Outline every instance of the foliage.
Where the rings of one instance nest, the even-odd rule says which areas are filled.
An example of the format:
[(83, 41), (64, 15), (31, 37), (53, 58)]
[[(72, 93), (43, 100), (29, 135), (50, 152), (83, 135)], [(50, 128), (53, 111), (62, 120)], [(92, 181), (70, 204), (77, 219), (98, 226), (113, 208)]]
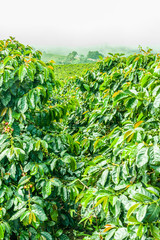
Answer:
[[(116, 240), (125, 239), (160, 239), (160, 206), (160, 140), (159, 135), (160, 123), (159, 119), (160, 93), (160, 59), (159, 55), (152, 54), (150, 48), (147, 52), (143, 51), (139, 54), (132, 55), (127, 58), (118, 54), (108, 57), (100, 63), (99, 70), (93, 72), (89, 72), (82, 78), (77, 79), (75, 85), (79, 87), (78, 97), (81, 101), (81, 117), (76, 113), (73, 114), (71, 128), (81, 145), (81, 151), (82, 155), (85, 160), (85, 170), (81, 180), (85, 186), (83, 190), (77, 197), (77, 201), (81, 201), (82, 209), (81, 208), (82, 221), (86, 228), (92, 229), (92, 236), (88, 235), (85, 239), (112, 239)], [(79, 123), (73, 126), (73, 122)]]
[(11, 38), (0, 42), (0, 107), (1, 111), (0, 124), (0, 230), (0, 239), (19, 239), (23, 240), (32, 239), (56, 239), (62, 235), (61, 239), (67, 239), (62, 229), (73, 227), (75, 223), (72, 218), (77, 207), (73, 202), (79, 191), (76, 186), (72, 187), (69, 186), (69, 181), (79, 177), (84, 164), (76, 162), (77, 155), (79, 154), (79, 144), (75, 142), (72, 136), (68, 134), (61, 120), (74, 109), (77, 103), (75, 99), (71, 97), (62, 99), (57, 90), (59, 83), (54, 80), (53, 63), (45, 63), (41, 61), (41, 53), (37, 51), (33, 51), (31, 47), (25, 46)]
[[(113, 47), (106, 45), (102, 45), (100, 46), (93, 46), (90, 48), (81, 48), (83, 47), (78, 48), (74, 48), (74, 51), (76, 51), (80, 57), (77, 61), (77, 59), (72, 61), (71, 64), (86, 63), (93, 62), (93, 58), (92, 60), (88, 60), (87, 57), (88, 52), (90, 51), (94, 52), (98, 51), (98, 52), (103, 54), (103, 56), (107, 56), (109, 52), (110, 53), (114, 53), (114, 54), (118, 53), (122, 53), (126, 55), (127, 56), (131, 55), (135, 53), (139, 53), (138, 49), (131, 49), (123, 46), (119, 47), (118, 46), (114, 47)], [(48, 61), (53, 60), (55, 61), (57, 65), (62, 64), (66, 64), (66, 58), (69, 53), (73, 51), (73, 49), (65, 48), (62, 47), (58, 48), (57, 47), (55, 48), (52, 47), (52, 49), (43, 48), (41, 51), (43, 52), (42, 59), (43, 61), (48, 62)], [(99, 54), (98, 57), (97, 59), (99, 59)], [(157, 50), (156, 51), (157, 53)]]
[(55, 79), (56, 79), (62, 82), (66, 82), (66, 81), (70, 80), (76, 76), (80, 77), (80, 76), (84, 75), (87, 70), (91, 70), (97, 67), (97, 63), (88, 63), (84, 64), (80, 63), (81, 64), (72, 64), (58, 65), (54, 65), (54, 69)]
[(49, 60), (54, 60), (57, 65), (61, 64), (65, 64), (64, 63), (66, 60), (66, 56), (58, 54), (51, 53), (49, 52), (50, 53), (42, 52), (43, 54), (42, 55), (42, 59), (41, 57), (42, 61), (47, 62), (51, 61)]
[(103, 54), (102, 54), (97, 51), (89, 51), (87, 55), (87, 58), (95, 59), (99, 59), (99, 57), (103, 57), (102, 58), (104, 57)]
[(50, 60), (54, 60), (56, 65), (64, 65), (77, 64), (92, 63), (100, 59), (98, 58), (100, 57), (104, 57), (103, 54), (102, 54), (97, 51), (89, 51), (87, 55), (86, 56), (82, 54), (78, 54), (78, 52), (74, 51), (71, 52), (65, 56), (64, 55), (60, 55), (49, 52), (50, 53), (43, 52), (42, 59), (45, 62), (49, 62)]
[(67, 62), (74, 61), (76, 56), (78, 56), (78, 53), (76, 51), (72, 51), (71, 54), (70, 52), (66, 58), (66, 60)]
[[(89, 63), (93, 63), (93, 59), (89, 59), (85, 56), (81, 54), (80, 55), (75, 51), (73, 51), (71, 52), (65, 56), (64, 55), (60, 55), (52, 53), (49, 53), (43, 52), (42, 59), (44, 62), (49, 62), (50, 60), (54, 60), (56, 65), (61, 65), (80, 64)], [(99, 57), (98, 58), (99, 60)]]
[(126, 57), (120, 54), (111, 55), (98, 63), (98, 68), (86, 72), (83, 76), (70, 79), (63, 84), (54, 79), (53, 62), (46, 63), (42, 62), (40, 52), (34, 51), (29, 47), (23, 45), (11, 38), (0, 42), (0, 107), (1, 111), (0, 126), (1, 135), (0, 142), (0, 239), (19, 239), (23, 240), (34, 239), (48, 240), (53, 239), (81, 239), (88, 240), (92, 239), (119, 240), (125, 239), (142, 240), (160, 239), (160, 206), (160, 141), (159, 137), (160, 125), (159, 117), (160, 97), (160, 58), (158, 54), (152, 54), (150, 49), (146, 52), (141, 49), (141, 53)]

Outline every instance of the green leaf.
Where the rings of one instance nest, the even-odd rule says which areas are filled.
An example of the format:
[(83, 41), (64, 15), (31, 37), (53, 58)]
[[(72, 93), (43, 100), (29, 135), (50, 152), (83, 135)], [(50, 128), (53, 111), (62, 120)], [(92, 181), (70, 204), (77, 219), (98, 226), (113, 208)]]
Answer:
[(60, 229), (56, 232), (55, 236), (58, 237), (61, 235), (62, 235), (63, 231), (64, 230)]
[(120, 176), (120, 166), (116, 167), (115, 166), (112, 172), (112, 181), (116, 184), (120, 183), (119, 182)]
[(26, 218), (25, 217), (29, 216), (30, 212), (28, 209), (27, 211), (26, 211), (21, 215), (20, 220), (21, 221), (22, 221)]
[(159, 193), (158, 189), (155, 188), (150, 186), (150, 187), (147, 188), (147, 191), (159, 197), (160, 195), (160, 191)]
[(11, 99), (11, 94), (9, 93), (7, 93), (3, 96), (5, 97), (1, 99), (2, 104), (6, 107), (10, 101)]
[(11, 229), (11, 228), (8, 222), (3, 222), (3, 225), (5, 229), (5, 232), (10, 233)]
[(116, 230), (117, 229), (113, 229), (109, 230), (105, 236), (105, 240), (110, 240), (114, 234)]
[(139, 166), (139, 168), (146, 164), (147, 163), (149, 158), (148, 157), (148, 148), (146, 147), (144, 147), (140, 149), (136, 157), (136, 163), (138, 168)]
[(151, 73), (147, 73), (147, 75), (146, 73), (144, 77), (142, 77), (141, 81), (141, 85), (142, 87), (146, 87), (148, 82), (148, 79), (152, 76)]
[(152, 235), (156, 240), (160, 240), (160, 229), (153, 225), (151, 225), (151, 231)]
[(130, 108), (133, 109), (137, 106), (138, 102), (139, 101), (135, 98), (133, 98), (129, 99), (129, 101), (127, 103), (126, 108)]
[(130, 199), (131, 198), (139, 202), (145, 203), (146, 202), (152, 202), (153, 200), (152, 194), (150, 192), (143, 188), (140, 188), (142, 189), (138, 189), (137, 191), (132, 190), (130, 195)]
[(9, 122), (10, 124), (13, 120), (13, 115), (12, 110), (13, 109), (9, 108), (8, 113), (9, 118)]
[[(3, 82), (3, 75), (0, 75), (0, 88), (2, 86)], [(1, 68), (0, 70), (1, 72)]]
[[(131, 96), (132, 96), (130, 91), (125, 91), (127, 92), (120, 92), (114, 99), (114, 103), (115, 101), (114, 105), (117, 101), (123, 100)], [(113, 96), (112, 95), (112, 97), (113, 97)]]
[(4, 82), (8, 82), (8, 81), (10, 77), (10, 72), (7, 70), (5, 70), (4, 73), (3, 77), (4, 76), (3, 80), (4, 78)]
[(139, 223), (135, 217), (134, 216), (130, 216), (128, 219), (129, 222), (134, 223)]
[(106, 200), (108, 200), (108, 197), (103, 197), (101, 198), (97, 201), (97, 202), (94, 207), (96, 208), (97, 206)]
[(137, 232), (137, 236), (141, 238), (143, 234), (143, 225), (141, 223), (141, 226), (140, 224)]
[(8, 172), (10, 173), (13, 178), (15, 178), (16, 174), (16, 167), (15, 163), (13, 163), (10, 168)]
[(152, 222), (157, 220), (160, 212), (160, 208), (158, 204), (154, 203), (152, 204), (148, 207), (146, 218), (147, 216), (147, 221), (151, 223)]
[(62, 190), (62, 195), (65, 202), (66, 202), (68, 198), (68, 193), (67, 195), (68, 192), (66, 187), (63, 187)]
[(6, 65), (8, 61), (10, 61), (12, 59), (11, 56), (9, 56), (5, 57), (5, 59), (3, 60), (3, 64)]
[(26, 210), (26, 208), (22, 208), (22, 209), (15, 213), (10, 219), (10, 221), (16, 220), (17, 218), (21, 217), (21, 216)]
[(76, 160), (72, 157), (68, 158), (70, 159), (70, 162), (71, 170), (74, 171), (77, 169), (77, 165)]
[(151, 231), (152, 235), (156, 240), (160, 240), (160, 229), (155, 226), (156, 225), (151, 225)]
[(35, 102), (36, 104), (35, 99), (35, 94), (33, 90), (31, 90), (28, 95), (28, 100), (33, 110), (35, 107)]
[(46, 141), (42, 140), (41, 139), (41, 144), (44, 149), (48, 149), (48, 145)]
[(132, 206), (130, 208), (127, 213), (127, 217), (128, 219), (131, 215), (136, 209), (137, 208), (141, 205), (138, 203), (137, 203)]
[(159, 108), (160, 104), (160, 92), (156, 97), (154, 101), (153, 105), (155, 108)]
[(29, 66), (27, 69), (27, 73), (29, 77), (33, 82), (34, 80), (34, 76), (32, 68)]
[(39, 165), (39, 167), (38, 165), (39, 171), (42, 177), (44, 174), (44, 170), (43, 165)]
[[(4, 72), (4, 64), (1, 64), (0, 62), (0, 74), (3, 74)], [(1, 79), (1, 81), (2, 81), (2, 80)]]
[(150, 164), (153, 165), (159, 165), (160, 163), (160, 150), (158, 146), (156, 145), (153, 146), (153, 147), (149, 149)]
[(32, 206), (32, 210), (37, 217), (40, 221), (46, 221), (48, 219), (42, 207), (36, 204), (33, 204)]
[(4, 230), (1, 224), (0, 225), (0, 238), (1, 240), (4, 239)]
[(119, 228), (116, 232), (114, 236), (114, 239), (117, 240), (121, 240), (125, 239), (128, 235), (128, 232), (126, 228)]
[(25, 69), (25, 65), (21, 65), (19, 69), (18, 75), (21, 82), (22, 82), (27, 72), (26, 67)]
[(53, 221), (57, 222), (58, 216), (58, 210), (54, 210), (53, 207), (50, 211), (50, 215)]
[(24, 96), (23, 97), (19, 99), (18, 104), (19, 105), (17, 105), (19, 110), (21, 113), (25, 113), (27, 110), (28, 109), (27, 98), (28, 97)]
[(138, 221), (138, 222), (142, 222), (146, 215), (148, 205), (142, 205), (144, 206), (140, 206), (137, 212), (136, 217)]
[(97, 181), (104, 187), (109, 173), (109, 170), (107, 169), (105, 170), (104, 170), (99, 180)]
[(6, 155), (7, 157), (8, 152), (9, 154), (10, 149), (5, 149), (0, 155), (0, 162)]
[(57, 161), (57, 159), (55, 159), (51, 162), (50, 166), (52, 171), (55, 169)]
[[(70, 239), (66, 234), (62, 234), (59, 239), (60, 240), (70, 240)], [(80, 234), (77, 235), (80, 236)]]
[(41, 140), (38, 140), (35, 145), (35, 151), (39, 151), (41, 142)]
[(25, 176), (21, 178), (18, 183), (19, 186), (26, 184), (30, 179), (32, 177), (28, 176)]
[(89, 92), (90, 91), (90, 87), (86, 84), (83, 84), (84, 88)]
[(52, 236), (47, 232), (41, 232), (41, 235), (45, 237), (46, 240), (53, 240)]
[(45, 184), (45, 192), (48, 196), (51, 195), (51, 185), (52, 187), (51, 181), (47, 181)]

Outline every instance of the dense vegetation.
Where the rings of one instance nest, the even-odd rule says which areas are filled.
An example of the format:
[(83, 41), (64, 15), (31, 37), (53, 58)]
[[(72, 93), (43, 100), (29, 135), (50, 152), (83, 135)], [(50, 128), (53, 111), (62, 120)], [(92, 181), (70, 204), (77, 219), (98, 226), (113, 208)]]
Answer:
[(102, 54), (97, 51), (89, 51), (87, 55), (87, 58), (96, 59), (98, 60), (100, 56), (102, 59), (104, 57), (103, 54)]
[(64, 83), (65, 82), (71, 79), (71, 78), (75, 78), (77, 76), (81, 77), (82, 75), (86, 73), (86, 71), (94, 69), (98, 68), (97, 67), (97, 63), (88, 63), (84, 64), (80, 63), (82, 64), (72, 64), (58, 65), (54, 65), (54, 69), (55, 79), (56, 79)]
[(160, 124), (159, 118), (160, 96), (160, 58), (158, 54), (152, 54), (150, 50), (126, 57), (119, 54), (109, 56), (100, 62), (96, 70), (87, 71), (83, 76), (72, 78), (63, 85), (54, 79), (53, 62), (45, 63), (41, 61), (41, 54), (27, 46), (26, 47), (13, 39), (0, 42), (0, 107), (1, 111), (0, 124), (0, 170), (0, 239), (19, 239), (23, 240), (34, 239), (50, 240), (55, 239), (66, 240), (71, 239), (98, 240), (121, 240), (125, 239), (142, 240), (160, 239), (160, 142), (159, 138)]
[(50, 53), (43, 52), (42, 59), (44, 62), (49, 62), (51, 60), (55, 60), (53, 61), (57, 64), (64, 64), (66, 61), (66, 57), (67, 56), (58, 54)]
[(82, 54), (78, 54), (78, 52), (74, 51), (73, 51), (66, 55), (66, 56), (54, 54), (52, 53), (43, 53), (43, 55), (42, 57), (43, 61), (47, 62), (51, 60), (54, 60), (57, 65), (70, 64), (76, 64), (91, 63), (95, 62), (100, 58), (105, 57), (100, 52), (96, 51), (89, 51), (87, 55), (86, 56)]
[[(59, 65), (60, 64), (67, 64), (71, 63), (75, 64), (82, 63), (93, 62), (93, 58), (92, 61), (88, 59), (88, 53), (91, 52), (97, 53), (98, 52), (98, 57), (97, 54), (96, 53), (96, 58), (99, 57), (102, 53), (104, 57), (108, 55), (108, 53), (114, 53), (114, 54), (118, 53), (122, 53), (126, 55), (127, 56), (131, 55), (135, 53), (139, 53), (139, 50), (137, 49), (132, 49), (130, 48), (117, 46), (113, 47), (106, 45), (102, 45), (100, 46), (84, 47), (86, 48), (81, 47), (77, 48), (78, 47), (70, 48), (66, 48), (68, 47), (62, 48), (64, 47), (58, 48), (41, 48), (42, 53), (43, 51), (42, 60), (46, 62), (53, 60)], [(71, 55), (74, 57), (74, 56), (74, 52), (78, 53), (75, 56), (78, 55), (77, 58), (73, 58), (72, 58), (70, 62), (68, 60), (70, 59), (66, 59)], [(160, 50), (156, 49), (155, 49), (157, 53)]]

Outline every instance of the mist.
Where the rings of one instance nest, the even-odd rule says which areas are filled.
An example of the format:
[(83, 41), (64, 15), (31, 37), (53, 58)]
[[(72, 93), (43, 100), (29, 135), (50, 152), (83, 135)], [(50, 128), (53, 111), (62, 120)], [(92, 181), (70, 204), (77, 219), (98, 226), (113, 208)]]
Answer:
[(121, 46), (126, 46), (132, 48), (138, 48), (139, 45), (146, 47), (159, 48), (160, 44), (160, 33), (159, 29), (160, 17), (159, 10), (160, 4), (158, 0), (152, 0), (152, 5), (150, 0), (133, 0), (111, 0), (113, 1), (105, 0), (75, 0), (61, 0), (57, 1), (53, 0), (48, 0), (44, 1), (40, 0), (27, 0), (22, 1), (18, 0), (9, 0), (1, 2), (0, 29), (0, 33), (1, 39), (5, 39), (11, 36), (15, 37), (20, 42), (44, 49), (67, 48), (80, 48), (109, 45), (114, 47)]

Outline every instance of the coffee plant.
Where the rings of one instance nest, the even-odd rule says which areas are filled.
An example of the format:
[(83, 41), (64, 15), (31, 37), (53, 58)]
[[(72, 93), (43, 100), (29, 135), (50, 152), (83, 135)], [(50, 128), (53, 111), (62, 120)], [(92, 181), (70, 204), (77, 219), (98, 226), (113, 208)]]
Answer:
[(140, 49), (140, 53), (126, 57), (121, 54), (110, 55), (97, 63), (97, 69), (88, 71), (81, 77), (74, 77), (62, 83), (54, 79), (54, 65), (53, 60), (45, 64), (41, 59), (41, 53), (21, 44), (13, 38), (0, 41), (0, 157), (0, 239), (41, 240), (72, 240), (76, 239), (93, 240), (131, 240), (160, 240), (160, 122), (159, 118), (160, 110), (160, 54), (152, 54), (151, 49), (147, 51)]
[(75, 113), (74, 117), (79, 119), (79, 126), (72, 126), (77, 135), (77, 141), (81, 142), (82, 152), (85, 159), (85, 170), (81, 179), (85, 187), (77, 197), (76, 202), (81, 201), (82, 208), (81, 209), (82, 222), (86, 228), (90, 229), (90, 234), (83, 239), (97, 239), (113, 240), (132, 239), (136, 240), (141, 239), (160, 239), (160, 139), (159, 135), (160, 131), (160, 122), (159, 118), (160, 110), (160, 59), (159, 54), (152, 54), (150, 49), (146, 52), (141, 50), (140, 54), (134, 55), (127, 58), (119, 54), (109, 56), (99, 63), (99, 69), (95, 72), (90, 71), (82, 79), (77, 79), (75, 84), (79, 89), (78, 98), (82, 100), (81, 108), (82, 112), (80, 119)]
[(67, 131), (62, 121), (75, 107), (78, 104), (71, 94), (69, 98), (63, 97), (58, 93), (57, 89), (60, 84), (54, 78), (53, 65), (52, 61), (48, 63), (41, 62), (41, 53), (10, 38), (4, 41), (0, 41), (0, 108), (1, 112), (0, 121), (0, 221), (0, 239), (47, 239), (49, 240), (54, 238), (67, 239), (67, 236), (63, 233), (63, 229), (76, 226), (73, 217), (77, 207), (74, 203), (75, 198), (79, 192), (76, 186), (71, 187), (68, 182), (78, 177), (83, 170), (83, 163), (77, 162), (77, 157), (80, 151), (79, 145)]

